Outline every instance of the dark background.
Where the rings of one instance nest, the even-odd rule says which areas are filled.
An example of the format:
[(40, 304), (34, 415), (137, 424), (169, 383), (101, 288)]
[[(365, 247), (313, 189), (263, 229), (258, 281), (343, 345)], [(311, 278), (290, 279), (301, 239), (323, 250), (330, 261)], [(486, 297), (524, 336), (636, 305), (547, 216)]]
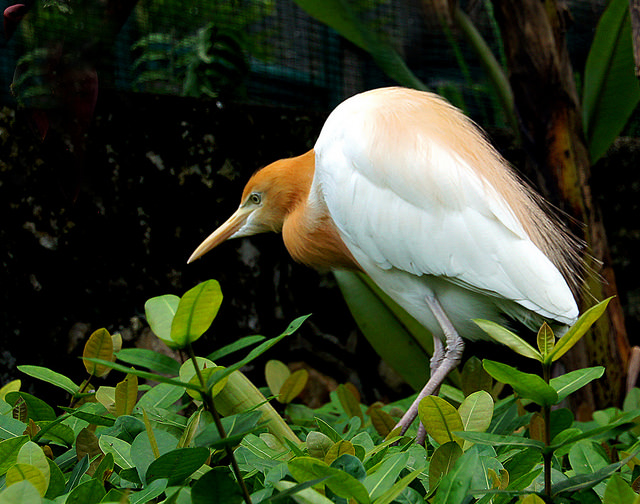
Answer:
[[(377, 69), (368, 56), (304, 14), (291, 2), (277, 2), (273, 13), (258, 22), (270, 27), (273, 54), (265, 60), (248, 55), (249, 70), (240, 83), (217, 96), (178, 96), (167, 87), (153, 91), (135, 86), (135, 73), (121, 70), (133, 57), (128, 49), (140, 29), (133, 14), (118, 33), (111, 58), (101, 58), (96, 65), (100, 88), (91, 123), (70, 142), (68, 130), (53, 123), (43, 140), (34, 124), (34, 108), (27, 102), (19, 105), (8, 91), (17, 59), (29, 48), (26, 35), (19, 32), (0, 51), (0, 253), (0, 383), (21, 377), (29, 388), (55, 393), (16, 371), (18, 364), (43, 364), (80, 382), (84, 370), (78, 358), (87, 337), (101, 326), (123, 334), (126, 346), (156, 347), (144, 321), (144, 301), (167, 292), (180, 295), (199, 282), (213, 277), (219, 281), (226, 298), (210, 333), (196, 344), (196, 352), (204, 356), (225, 343), (250, 334), (278, 335), (296, 316), (314, 313), (298, 332), (247, 371), (260, 386), (263, 362), (270, 357), (314, 368), (323, 389), (335, 382), (353, 381), (363, 391), (363, 402), (395, 398), (409, 391), (379, 359), (356, 328), (330, 273), (318, 273), (291, 262), (279, 236), (267, 235), (228, 242), (192, 265), (185, 265), (192, 250), (236, 208), (244, 183), (255, 170), (279, 158), (300, 154), (311, 148), (330, 109), (353, 92), (393, 83)], [(592, 187), (602, 207), (631, 342), (636, 344), (640, 321), (640, 276), (636, 259), (640, 251), (638, 158), (640, 150), (633, 125), (593, 169)], [(517, 166), (521, 155), (483, 90), (480, 68), (470, 67), (477, 88), (469, 88), (442, 39), (432, 35), (415, 2), (397, 2), (382, 8), (404, 43), (404, 56), (435, 89), (468, 97), (469, 113), (487, 129), (495, 144)], [(577, 67), (581, 65), (603, 2), (591, 2), (588, 9), (576, 8), (571, 41)], [(471, 348), (468, 354), (488, 350)]]

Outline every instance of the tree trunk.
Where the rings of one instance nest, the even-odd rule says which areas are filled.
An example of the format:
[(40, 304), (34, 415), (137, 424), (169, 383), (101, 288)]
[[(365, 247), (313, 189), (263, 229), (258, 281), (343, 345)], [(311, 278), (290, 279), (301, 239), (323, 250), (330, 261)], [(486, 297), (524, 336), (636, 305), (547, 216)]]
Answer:
[(637, 78), (640, 78), (640, 0), (629, 0), (630, 17), (631, 21), (633, 46), (635, 65), (635, 74)]
[[(586, 263), (597, 275), (586, 275), (588, 292), (580, 302), (582, 311), (594, 303), (592, 297), (600, 300), (616, 294), (616, 285), (601, 215), (592, 197), (589, 184), (590, 176), (590, 164), (581, 122), (581, 110), (565, 39), (566, 26), (569, 19), (568, 9), (562, 0), (493, 0), (497, 20), (503, 35), (512, 86), (524, 144), (529, 156), (529, 166), (525, 167), (528, 176), (534, 177), (547, 197), (576, 220), (585, 224), (586, 228), (576, 230), (586, 242), (589, 255), (585, 254)], [(584, 389), (577, 405), (578, 416), (587, 418), (595, 408), (621, 404), (630, 351), (619, 298), (614, 298), (609, 305), (608, 311), (574, 350), (569, 353), (565, 362), (570, 370), (593, 365), (605, 365), (607, 377)]]

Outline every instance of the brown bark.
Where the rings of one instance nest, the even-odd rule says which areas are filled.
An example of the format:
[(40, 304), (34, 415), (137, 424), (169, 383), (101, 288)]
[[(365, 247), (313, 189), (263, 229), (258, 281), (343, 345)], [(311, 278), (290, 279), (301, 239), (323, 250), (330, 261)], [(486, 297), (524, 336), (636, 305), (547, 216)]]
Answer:
[[(504, 40), (512, 86), (522, 134), (529, 157), (528, 176), (536, 178), (542, 189), (552, 201), (571, 216), (586, 225), (581, 231), (591, 255), (584, 256), (589, 266), (598, 275), (587, 276), (586, 281), (589, 292), (581, 301), (582, 311), (593, 304), (592, 296), (599, 300), (616, 294), (616, 285), (601, 215), (592, 197), (589, 185), (590, 175), (590, 162), (582, 131), (581, 110), (565, 39), (566, 26), (570, 18), (568, 9), (562, 0), (494, 0), (495, 12)], [(579, 413), (586, 417), (596, 408), (622, 403), (629, 350), (621, 305), (618, 299), (614, 297), (607, 312), (574, 350), (568, 354), (566, 362), (570, 370), (599, 364), (606, 366), (606, 378), (584, 391), (579, 399)]]
[(640, 78), (640, 0), (629, 0), (630, 17), (631, 21), (633, 47), (634, 51), (635, 71), (636, 77)]

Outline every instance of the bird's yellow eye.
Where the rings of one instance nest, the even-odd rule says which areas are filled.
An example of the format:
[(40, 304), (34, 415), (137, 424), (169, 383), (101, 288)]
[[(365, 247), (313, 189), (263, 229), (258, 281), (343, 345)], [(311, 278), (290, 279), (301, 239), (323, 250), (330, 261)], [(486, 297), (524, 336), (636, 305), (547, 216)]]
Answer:
[(251, 203), (255, 205), (259, 205), (261, 202), (261, 194), (257, 193), (251, 193), (248, 199)]

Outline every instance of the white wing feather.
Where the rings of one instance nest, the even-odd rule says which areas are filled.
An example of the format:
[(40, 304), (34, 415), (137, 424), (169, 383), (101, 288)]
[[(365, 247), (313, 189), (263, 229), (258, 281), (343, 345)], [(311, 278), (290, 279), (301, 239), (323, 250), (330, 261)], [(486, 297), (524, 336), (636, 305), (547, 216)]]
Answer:
[[(425, 310), (414, 297), (424, 288), (434, 289), (449, 283), (460, 288), (450, 301), (483, 303), (485, 313), (473, 314), (473, 306), (462, 312), (461, 317), (477, 318), (484, 316), (496, 318), (496, 311), (508, 311), (525, 322), (529, 311), (545, 318), (569, 324), (577, 317), (577, 308), (569, 287), (556, 267), (533, 243), (507, 204), (487, 180), (483, 180), (460, 156), (428, 137), (407, 129), (392, 132), (375, 129), (376, 113), (369, 103), (357, 100), (365, 94), (346, 101), (330, 115), (316, 143), (316, 170), (310, 198), (323, 198), (344, 242), (366, 272), (387, 292), (415, 311)], [(449, 306), (449, 312), (459, 308)]]

